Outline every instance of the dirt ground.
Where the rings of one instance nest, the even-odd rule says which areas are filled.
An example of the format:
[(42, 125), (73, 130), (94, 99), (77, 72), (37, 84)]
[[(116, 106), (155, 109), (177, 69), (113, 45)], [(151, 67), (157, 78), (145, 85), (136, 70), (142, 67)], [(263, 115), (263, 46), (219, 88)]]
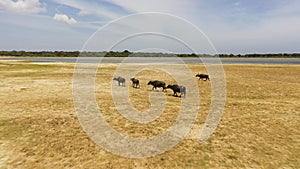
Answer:
[[(300, 65), (224, 65), (226, 76), (227, 96), (225, 108), (221, 122), (212, 136), (204, 143), (199, 143), (199, 134), (207, 116), (211, 97), (211, 82), (197, 80), (200, 98), (200, 109), (193, 128), (184, 140), (165, 153), (144, 159), (133, 159), (119, 156), (108, 152), (93, 142), (84, 131), (80, 124), (74, 109), (72, 90), (72, 80), (74, 69), (74, 64), (68, 63), (35, 63), (20, 61), (0, 61), (0, 168), (300, 168), (300, 78)], [(167, 104), (164, 111), (158, 119), (146, 124), (132, 122), (121, 116), (114, 105), (113, 99), (111, 95), (112, 79), (118, 64), (103, 64), (96, 76), (95, 96), (100, 109), (108, 124), (112, 126), (115, 130), (131, 137), (150, 137), (163, 133), (175, 120), (179, 113), (178, 106), (182, 98), (174, 97), (169, 89), (165, 95)], [(175, 81), (167, 74), (153, 70), (146, 70), (136, 75), (141, 82), (141, 89), (135, 89), (129, 86), (129, 95), (132, 104), (138, 111), (145, 111), (151, 107), (149, 99), (151, 87), (147, 85), (148, 79), (158, 79), (173, 83)], [(205, 71), (204, 65), (190, 64), (189, 67), (194, 74)]]

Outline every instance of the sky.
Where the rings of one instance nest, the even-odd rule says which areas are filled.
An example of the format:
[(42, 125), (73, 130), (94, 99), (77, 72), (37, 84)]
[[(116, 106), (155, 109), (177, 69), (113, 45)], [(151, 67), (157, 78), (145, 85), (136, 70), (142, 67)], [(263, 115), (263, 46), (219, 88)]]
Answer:
[[(177, 0), (100, 0), (0, 0), (0, 50), (50, 51), (110, 50), (149, 51), (159, 51), (177, 53), (192, 53), (186, 46), (199, 49), (196, 53), (208, 53), (213, 49), (218, 53), (238, 54), (255, 53), (300, 53), (300, 0), (191, 0), (187, 1)], [(114, 49), (108, 46), (117, 43), (123, 39)], [(150, 35), (149, 32), (156, 32)], [(141, 32), (143, 36), (138, 35)], [(210, 50), (203, 49), (210, 48)]]

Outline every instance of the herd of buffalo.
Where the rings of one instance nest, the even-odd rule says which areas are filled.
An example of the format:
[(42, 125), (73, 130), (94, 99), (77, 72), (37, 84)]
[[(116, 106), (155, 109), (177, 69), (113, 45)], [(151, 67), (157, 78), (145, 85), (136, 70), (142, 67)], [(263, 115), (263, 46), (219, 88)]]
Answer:
[[(149, 81), (148, 84), (153, 86), (152, 90), (154, 90), (157, 88), (162, 88), (162, 91), (166, 91), (166, 89), (172, 89), (174, 94), (173, 95), (177, 97), (178, 97), (177, 93), (180, 93), (180, 97), (185, 97), (186, 95), (186, 88), (185, 86), (175, 85), (170, 85), (166, 86), (166, 83), (162, 81), (155, 80), (153, 81)], [(116, 77), (112, 79), (117, 81), (119, 86), (125, 86), (125, 78), (121, 77)], [(141, 87), (140, 86), (140, 82), (138, 79), (134, 78), (130, 78), (130, 79), (132, 82), (132, 87), (137, 88)], [(209, 77), (209, 75), (205, 74), (197, 74), (196, 77), (205, 81), (210, 80)]]

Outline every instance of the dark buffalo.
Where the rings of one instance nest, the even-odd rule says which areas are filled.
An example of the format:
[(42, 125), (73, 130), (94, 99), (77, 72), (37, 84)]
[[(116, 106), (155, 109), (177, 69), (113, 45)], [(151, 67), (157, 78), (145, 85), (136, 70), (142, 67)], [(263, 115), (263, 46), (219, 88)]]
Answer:
[(165, 88), (169, 88), (173, 90), (174, 94), (174, 96), (178, 96), (177, 93), (180, 93), (181, 94), (180, 97), (185, 97), (186, 95), (186, 87), (177, 85), (169, 85)]
[(132, 86), (136, 88), (140, 87), (139, 80), (134, 78), (129, 79), (132, 81)]
[(150, 81), (149, 80), (148, 85), (152, 85), (153, 86), (152, 90), (153, 90), (159, 87), (163, 88), (163, 92), (164, 91), (166, 90), (166, 86), (165, 82), (160, 81), (156, 80), (154, 81)]
[(125, 78), (123, 78), (119, 76), (119, 77), (116, 78), (116, 77), (112, 79), (117, 81), (119, 86), (121, 86), (119, 85), (125, 86)]
[(197, 74), (196, 77), (199, 77), (199, 81), (201, 79), (205, 81), (208, 80), (210, 80), (209, 75), (205, 74)]

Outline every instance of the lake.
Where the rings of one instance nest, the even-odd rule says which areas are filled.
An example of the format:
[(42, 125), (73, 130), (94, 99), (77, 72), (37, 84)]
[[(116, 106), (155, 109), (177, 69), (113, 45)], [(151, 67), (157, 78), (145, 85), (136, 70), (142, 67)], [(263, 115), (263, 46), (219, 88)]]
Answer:
[[(198, 64), (203, 63), (200, 58), (185, 58), (163, 57), (126, 57), (128, 58), (120, 57), (106, 57), (100, 62), (105, 63), (181, 63)], [(293, 65), (300, 64), (300, 58), (220, 58), (223, 65), (224, 64), (288, 64)], [(0, 60), (18, 60), (38, 62), (59, 62), (76, 63), (78, 58), (76, 57), (5, 57), (1, 58), (0, 56)], [(81, 57), (79, 62), (86, 63), (95, 63), (99, 62), (99, 58), (95, 57)], [(211, 58), (202, 58), (206, 60), (206, 63), (214, 63), (215, 59)]]

